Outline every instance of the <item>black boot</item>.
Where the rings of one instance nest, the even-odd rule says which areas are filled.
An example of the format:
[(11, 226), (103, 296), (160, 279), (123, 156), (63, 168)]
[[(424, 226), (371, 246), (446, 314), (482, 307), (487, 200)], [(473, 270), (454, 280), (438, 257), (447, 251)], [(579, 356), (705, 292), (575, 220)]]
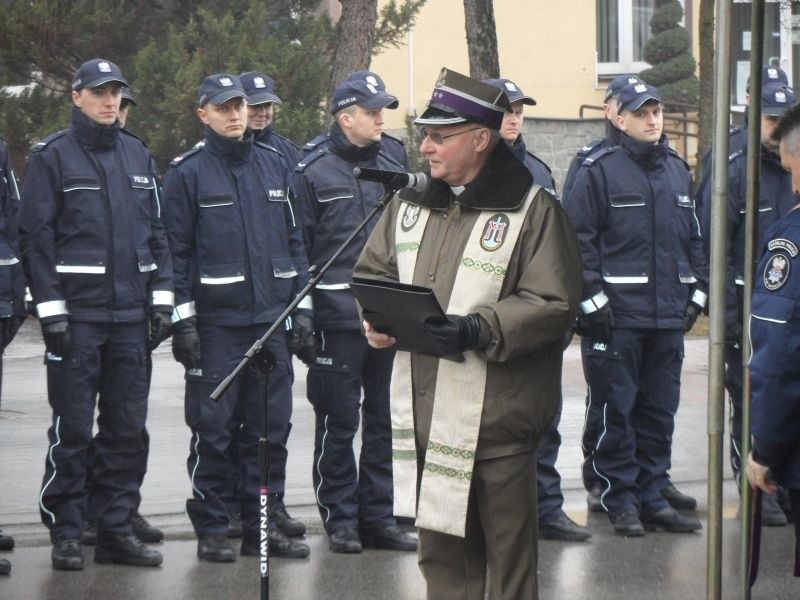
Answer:
[(0, 529), (0, 550), (12, 550), (14, 546), (14, 541), (13, 537), (4, 533)]
[(563, 541), (583, 541), (591, 538), (592, 533), (589, 527), (583, 526), (575, 522), (566, 515), (563, 510), (559, 510), (555, 516), (549, 518), (544, 522), (538, 524), (539, 538), (544, 539)]
[(54, 569), (61, 570), (83, 570), (83, 563), (84, 563), (82, 550), (78, 539), (72, 538), (58, 538), (54, 543), (51, 554), (52, 565)]
[(651, 531), (654, 531), (660, 528), (668, 532), (693, 532), (702, 528), (700, 521), (693, 517), (685, 516), (678, 512), (670, 506), (654, 513), (646, 515), (642, 515), (641, 520), (645, 528)]
[[(288, 537), (278, 528), (269, 528), (268, 533), (269, 552), (273, 556), (285, 558), (304, 558), (308, 557), (310, 553), (310, 549), (308, 545), (304, 543)], [(256, 543), (256, 552), (252, 554), (249, 553), (253, 546), (244, 538), (242, 544), (242, 555), (259, 555), (258, 546)]]
[(672, 508), (684, 510), (695, 510), (697, 503), (696, 499), (681, 492), (677, 489), (671, 481), (668, 481), (667, 485), (662, 489), (661, 494), (664, 499), (669, 503)]
[(235, 551), (228, 541), (225, 534), (208, 534), (200, 537), (198, 541), (197, 557), (204, 561), (214, 562), (234, 562), (236, 558)]
[(164, 561), (161, 553), (148, 547), (134, 534), (110, 536), (99, 534), (97, 540), (94, 559), (95, 563), (111, 563), (138, 566), (158, 566)]
[(594, 485), (589, 489), (587, 496), (587, 507), (589, 512), (598, 513), (605, 512), (601, 502), (601, 495), (602, 491), (600, 486)]
[(135, 510), (131, 512), (130, 521), (134, 533), (142, 542), (149, 543), (159, 543), (164, 539), (164, 535), (161, 530), (151, 525), (138, 511)]
[(80, 535), (80, 543), (83, 545), (87, 545), (94, 546), (96, 543), (97, 534), (96, 525), (96, 521), (85, 521), (83, 528)]
[(611, 519), (616, 534), (626, 537), (640, 537), (645, 535), (645, 530), (637, 512), (633, 510), (628, 510)]
[(356, 529), (349, 527), (340, 527), (329, 534), (329, 548), (335, 553), (362, 553), (362, 545), (360, 537)]
[(0, 558), (0, 575), (5, 575), (10, 573), (11, 569), (11, 564), (8, 560), (4, 558)]
[(303, 536), (306, 532), (306, 528), (304, 524), (298, 520), (291, 517), (288, 513), (285, 507), (280, 507), (270, 511), (270, 520), (274, 522), (277, 527), (288, 537), (298, 537)]
[(241, 538), (243, 534), (242, 515), (240, 511), (230, 511), (228, 514), (228, 521), (227, 538)]
[(404, 533), (396, 526), (392, 526), (373, 530), (364, 530), (361, 534), (361, 538), (363, 547), (370, 548), (403, 551), (416, 551), (418, 544), (417, 539)]

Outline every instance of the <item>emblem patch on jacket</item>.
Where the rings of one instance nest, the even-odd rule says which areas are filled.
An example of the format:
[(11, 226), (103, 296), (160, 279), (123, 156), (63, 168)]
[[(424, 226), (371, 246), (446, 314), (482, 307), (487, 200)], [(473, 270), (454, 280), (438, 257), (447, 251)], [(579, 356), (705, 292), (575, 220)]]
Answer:
[(788, 279), (790, 270), (790, 263), (789, 259), (785, 254), (777, 253), (768, 261), (763, 274), (763, 282), (766, 289), (770, 291), (774, 291), (782, 287)]
[(488, 252), (492, 252), (498, 250), (503, 244), (507, 236), (510, 223), (508, 218), (505, 214), (499, 213), (492, 216), (487, 220), (483, 230), (482, 237), (480, 243), (481, 247)]
[(401, 227), (404, 232), (411, 230), (416, 224), (419, 218), (421, 210), (421, 207), (417, 205), (407, 204), (403, 213), (401, 221)]

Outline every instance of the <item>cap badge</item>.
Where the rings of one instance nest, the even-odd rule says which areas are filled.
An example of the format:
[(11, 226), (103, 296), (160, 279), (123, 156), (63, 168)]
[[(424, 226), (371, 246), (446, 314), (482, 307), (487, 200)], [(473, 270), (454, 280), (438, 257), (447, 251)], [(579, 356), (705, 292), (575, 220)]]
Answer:
[(103, 62), (98, 63), (98, 67), (99, 71), (106, 73), (112, 72), (111, 71), (111, 67), (108, 62), (103, 61)]
[(635, 85), (634, 90), (637, 94), (641, 93), (646, 92), (647, 88), (645, 84), (639, 84)]
[(770, 79), (778, 79), (778, 73), (776, 68), (772, 67), (771, 67), (767, 69), (767, 77)]
[(365, 79), (368, 85), (374, 86), (376, 87), (378, 86), (378, 82), (375, 76), (371, 75), (368, 75)]
[(233, 86), (233, 82), (231, 78), (229, 77), (223, 77), (219, 79), (219, 82), (221, 86), (228, 87)]
[(254, 84), (256, 88), (262, 88), (266, 87), (265, 80), (261, 77), (255, 77), (253, 81)]
[(370, 93), (377, 94), (378, 92), (378, 91), (374, 85), (368, 82), (367, 84), (367, 88), (372, 92)]
[(775, 94), (775, 102), (780, 103), (785, 103), (787, 102), (786, 95), (785, 93), (781, 91), (777, 91)]
[(515, 92), (517, 91), (517, 88), (514, 83), (510, 82), (505, 82), (505, 86), (508, 91)]

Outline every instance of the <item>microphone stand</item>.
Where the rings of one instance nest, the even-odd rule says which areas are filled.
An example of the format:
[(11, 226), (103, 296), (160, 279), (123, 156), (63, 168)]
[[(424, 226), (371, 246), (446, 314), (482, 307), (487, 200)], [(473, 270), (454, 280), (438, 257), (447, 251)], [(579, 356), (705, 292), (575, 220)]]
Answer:
[(260, 554), (259, 569), (261, 585), (261, 600), (269, 600), (269, 564), (268, 535), (269, 513), (268, 500), (269, 478), (268, 413), (268, 385), (269, 373), (275, 365), (274, 357), (264, 345), (318, 283), (340, 255), (362, 231), (377, 213), (381, 212), (397, 190), (402, 186), (389, 182), (384, 184), (384, 191), (374, 207), (365, 218), (321, 268), (317, 269), (316, 265), (309, 267), (310, 280), (258, 341), (253, 344), (236, 367), (215, 389), (210, 395), (211, 401), (218, 402), (248, 365), (255, 370), (260, 379), (260, 387), (262, 398), (260, 405), (260, 435), (258, 444), (260, 477), (259, 484), (260, 536)]

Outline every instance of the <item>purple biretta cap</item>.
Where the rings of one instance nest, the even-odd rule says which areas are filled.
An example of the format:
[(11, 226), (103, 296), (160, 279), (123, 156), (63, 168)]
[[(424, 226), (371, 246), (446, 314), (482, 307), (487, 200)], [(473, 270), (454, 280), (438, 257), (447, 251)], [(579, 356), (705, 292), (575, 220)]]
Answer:
[(431, 126), (443, 126), (469, 122), (475, 122), (497, 130), (502, 126), (504, 113), (510, 108), (510, 102), (504, 90), (443, 67), (425, 111), (413, 121), (416, 125)]

